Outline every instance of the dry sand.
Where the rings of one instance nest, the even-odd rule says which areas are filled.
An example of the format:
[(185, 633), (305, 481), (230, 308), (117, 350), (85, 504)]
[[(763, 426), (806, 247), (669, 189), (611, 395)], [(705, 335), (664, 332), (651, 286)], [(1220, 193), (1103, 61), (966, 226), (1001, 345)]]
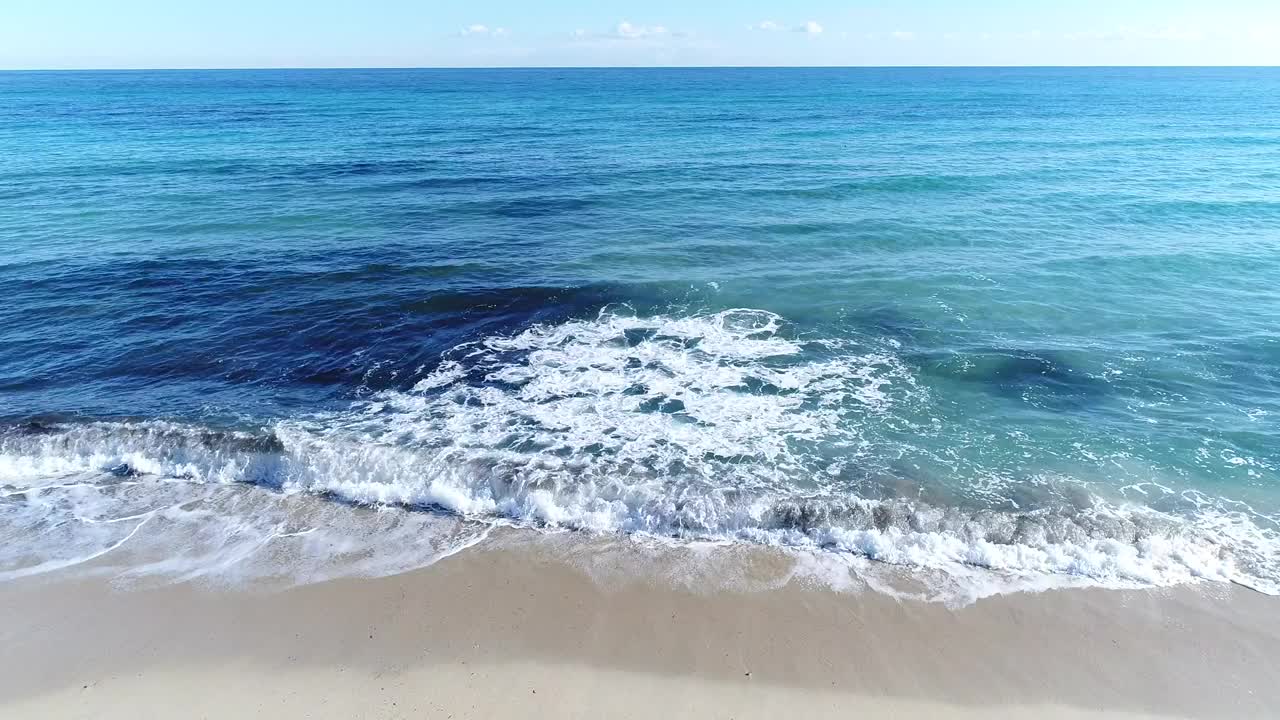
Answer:
[[(619, 568), (604, 581), (533, 533), (511, 532), (504, 543), (476, 546), (424, 569), (393, 577), (339, 580), (288, 588), (169, 585), (124, 588), (102, 579), (31, 580), (0, 586), (0, 717), (9, 718), (401, 718), (479, 718), (1078, 717), (1280, 717), (1280, 600), (1235, 587), (1203, 586), (1154, 591), (1065, 590), (994, 597), (960, 608), (793, 582), (769, 589), (699, 589)], [(786, 561), (764, 555), (761, 565)]]

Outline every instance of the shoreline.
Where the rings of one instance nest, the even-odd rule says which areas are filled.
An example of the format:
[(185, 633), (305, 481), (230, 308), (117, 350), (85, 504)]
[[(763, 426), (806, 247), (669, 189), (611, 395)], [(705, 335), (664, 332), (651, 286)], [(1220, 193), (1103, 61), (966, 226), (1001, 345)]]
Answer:
[[(1280, 600), (1242, 588), (1211, 583), (1151, 590), (1068, 589), (994, 596), (957, 608), (863, 590), (842, 592), (805, 581), (721, 584), (670, 582), (661, 575), (688, 567), (691, 558), (673, 550), (643, 561), (667, 566), (647, 575), (630, 559), (588, 541), (507, 529), (499, 542), (478, 544), (420, 570), (388, 577), (342, 579), (295, 587), (158, 585), (122, 589), (101, 579), (19, 581), (0, 586), (1, 640), (7, 649), (0, 681), (0, 706), (7, 717), (158, 717), (174, 715), (305, 717), (589, 717), (764, 717), (786, 712), (826, 717), (857, 710), (875, 716), (1011, 717), (1033, 712), (1053, 717), (1260, 717), (1280, 705)], [(743, 578), (760, 581), (786, 573), (785, 557), (758, 550), (733, 558)]]

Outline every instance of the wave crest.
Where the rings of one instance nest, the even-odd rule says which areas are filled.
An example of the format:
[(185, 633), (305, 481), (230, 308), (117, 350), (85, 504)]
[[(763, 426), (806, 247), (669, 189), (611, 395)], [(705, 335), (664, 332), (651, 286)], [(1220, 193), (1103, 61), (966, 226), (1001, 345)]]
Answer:
[[(161, 422), (57, 425), (0, 434), (1, 505), (10, 541), (0, 556), (0, 576), (36, 573), (49, 562), (46, 540), (59, 537), (67, 564), (111, 552), (134, 536), (103, 531), (188, 511), (194, 499), (207, 503), (226, 486), (252, 484), (280, 491), (213, 503), (223, 528), (256, 527), (262, 547), (318, 524), (289, 520), (282, 499), (329, 497), (360, 505), (433, 508), (466, 523), (514, 523), (689, 540), (727, 540), (850, 554), (896, 565), (966, 573), (977, 567), (1009, 577), (1042, 580), (1048, 575), (1101, 585), (1164, 585), (1202, 578), (1241, 583), (1268, 592), (1280, 592), (1280, 536), (1276, 528), (1228, 503), (1199, 503), (1182, 515), (1092, 498), (1026, 511), (930, 504), (918, 500), (861, 498), (848, 476), (895, 404), (917, 402), (924, 392), (890, 347), (870, 348), (794, 335), (779, 316), (752, 309), (703, 315), (642, 317), (615, 311), (458, 346), (409, 392), (385, 391), (347, 411), (284, 421), (258, 432), (229, 432)], [(360, 552), (385, 557), (405, 552), (347, 521), (345, 528), (366, 540)], [(401, 557), (386, 567), (412, 566), (412, 557)]]

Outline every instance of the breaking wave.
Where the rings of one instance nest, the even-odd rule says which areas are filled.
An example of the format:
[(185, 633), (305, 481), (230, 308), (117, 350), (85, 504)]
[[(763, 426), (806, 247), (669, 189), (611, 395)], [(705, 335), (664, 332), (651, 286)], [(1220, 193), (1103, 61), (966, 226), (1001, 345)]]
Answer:
[(417, 566), (479, 540), (494, 523), (639, 535), (681, 541), (735, 541), (850, 555), (899, 566), (963, 574), (979, 570), (1042, 587), (1047, 579), (1120, 587), (1166, 585), (1202, 579), (1240, 583), (1268, 593), (1280, 593), (1280, 527), (1238, 503), (1186, 495), (1173, 511), (1088, 497), (1017, 510), (978, 504), (939, 504), (908, 497), (869, 497), (859, 493), (859, 462), (877, 450), (881, 430), (896, 423), (895, 406), (927, 401), (927, 394), (889, 344), (875, 346), (798, 336), (776, 315), (754, 309), (711, 314), (639, 316), (614, 309), (592, 318), (538, 326), (457, 346), (409, 391), (382, 391), (344, 411), (294, 418), (251, 429), (221, 430), (158, 421), (31, 424), (9, 428), (0, 438), (1, 580), (76, 567), (140, 576), (285, 575), (302, 581), (339, 574), (382, 574)]

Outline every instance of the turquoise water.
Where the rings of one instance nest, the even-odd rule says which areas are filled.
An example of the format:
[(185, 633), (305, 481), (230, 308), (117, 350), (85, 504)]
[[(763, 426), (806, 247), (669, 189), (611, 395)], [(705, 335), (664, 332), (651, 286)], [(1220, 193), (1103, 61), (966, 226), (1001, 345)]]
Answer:
[[(162, 543), (189, 574), (229, 566), (321, 525), (365, 537), (365, 554), (404, 554), (404, 543), (380, 542), (363, 523), (455, 523), (422, 559), (494, 522), (688, 540), (767, 543), (930, 570), (1128, 586), (1214, 578), (1275, 592), (1280, 574), (1280, 73), (1276, 69), (747, 69), (0, 73), (0, 381), (0, 576), (78, 569), (137, 570), (131, 546)], [(349, 503), (397, 508), (366, 522)], [(175, 529), (203, 538), (195, 549), (174, 541)], [(341, 500), (316, 512), (310, 498)]]

